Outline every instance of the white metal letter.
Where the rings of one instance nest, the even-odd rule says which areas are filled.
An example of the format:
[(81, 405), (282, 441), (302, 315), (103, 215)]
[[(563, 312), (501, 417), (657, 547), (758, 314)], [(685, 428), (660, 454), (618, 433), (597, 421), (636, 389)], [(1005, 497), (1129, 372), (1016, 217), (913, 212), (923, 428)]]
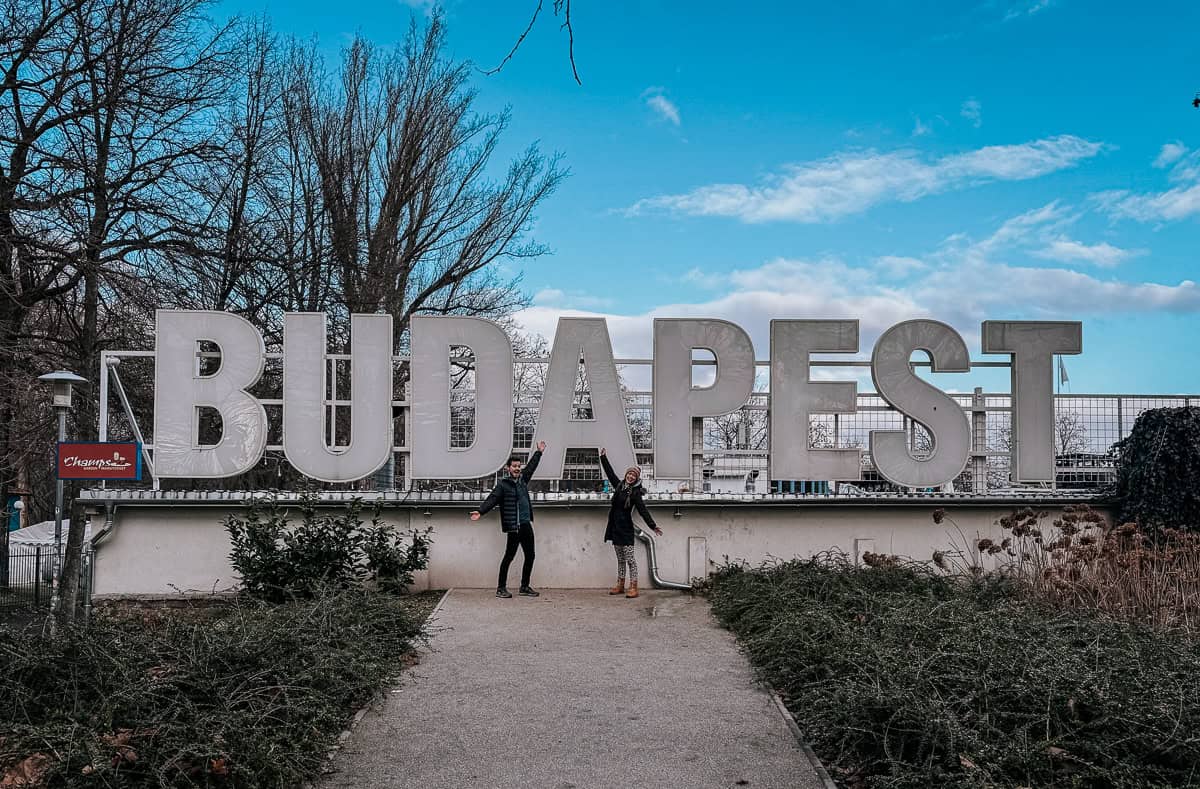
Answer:
[[(694, 417), (718, 416), (732, 412), (746, 404), (753, 389), (755, 367), (753, 346), (750, 338), (742, 328), (730, 322), (716, 319), (654, 319), (653, 398), (654, 469), (656, 479), (688, 479), (691, 475), (691, 424)], [(713, 354), (716, 365), (716, 379), (709, 387), (692, 387), (692, 351), (696, 349), (708, 350)]]
[(813, 449), (809, 442), (809, 414), (855, 413), (857, 403), (857, 385), (853, 382), (814, 382), (808, 373), (811, 353), (857, 352), (859, 347), (859, 322), (855, 320), (771, 320), (771, 361), (770, 464), (772, 480), (858, 480), (861, 476), (860, 450), (856, 449)]
[(908, 449), (908, 439), (904, 430), (875, 430), (870, 433), (870, 449), (873, 462), (879, 473), (894, 484), (913, 487), (939, 487), (952, 480), (961, 473), (968, 459), (970, 435), (968, 423), (962, 410), (953, 399), (915, 374), (910, 367), (911, 354), (917, 350), (926, 351), (930, 356), (933, 372), (967, 372), (970, 368), (969, 353), (960, 335), (950, 326), (933, 320), (910, 320), (895, 325), (882, 334), (875, 345), (872, 360), (872, 377), (879, 394), (897, 410), (921, 424), (929, 431), (933, 444), (931, 456), (924, 459), (913, 458)]
[(300, 473), (327, 482), (344, 482), (359, 479), (373, 473), (385, 463), (392, 448), (393, 435), (391, 402), (393, 392), (392, 341), (392, 317), (388, 315), (351, 315), (351, 434), (349, 444), (343, 449), (330, 448), (325, 441), (326, 408), (325, 395), (330, 366), (326, 355), (327, 337), (324, 313), (288, 313), (284, 318), (283, 443), (286, 458)]
[[(533, 477), (539, 479), (561, 479), (566, 448), (606, 447), (610, 461), (617, 470), (634, 465), (636, 460), (606, 322), (603, 318), (559, 318), (534, 440), (547, 442), (547, 451)], [(593, 419), (574, 419), (572, 411), (578, 369), (581, 359), (584, 363), (589, 383), (593, 415)]]
[[(513, 412), (513, 354), (510, 340), (499, 325), (489, 320), (470, 317), (414, 316), (411, 323), (412, 399), (410, 409), (412, 449), (410, 453), (411, 475), (415, 478), (477, 478), (493, 473), (506, 462), (512, 450)], [(473, 444), (465, 448), (450, 448), (450, 392), (451, 378), (449, 352), (453, 345), (471, 348), (475, 361), (475, 434)]]
[(983, 353), (1009, 353), (1011, 360), (1012, 459), (1011, 477), (1014, 482), (1053, 482), (1055, 477), (1055, 451), (1053, 441), (1055, 426), (1053, 387), (1053, 358), (1055, 354), (1080, 354), (1082, 350), (1082, 324), (1078, 322), (1004, 321), (984, 321), (981, 326)]
[[(156, 476), (163, 478), (216, 478), (237, 475), (254, 467), (262, 457), (267, 441), (267, 419), (262, 405), (244, 390), (258, 381), (264, 367), (265, 351), (261, 334), (243, 317), (224, 312), (157, 310), (156, 315), (154, 461)], [(221, 439), (216, 445), (199, 445), (197, 416), (201, 407), (211, 407), (219, 413), (222, 425)], [(201, 375), (198, 352), (200, 341), (213, 342), (220, 350), (220, 367), (214, 374)]]

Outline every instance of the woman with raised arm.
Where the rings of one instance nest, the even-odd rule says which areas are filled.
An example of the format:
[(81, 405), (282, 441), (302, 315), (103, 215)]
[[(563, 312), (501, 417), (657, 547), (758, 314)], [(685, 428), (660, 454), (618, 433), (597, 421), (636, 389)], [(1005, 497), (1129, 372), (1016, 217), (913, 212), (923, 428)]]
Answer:
[[(650, 529), (660, 536), (664, 533), (655, 523), (643, 501), (644, 489), (640, 481), (641, 469), (633, 465), (626, 470), (623, 478), (618, 478), (607, 458), (605, 449), (601, 447), (599, 454), (603, 470), (613, 489), (613, 494), (604, 539), (613, 543), (617, 559), (618, 576), (616, 585), (608, 591), (611, 596), (624, 593), (627, 598), (638, 598), (638, 570), (634, 552), (635, 530), (632, 514), (634, 507)], [(625, 585), (628, 569), (628, 591)]]

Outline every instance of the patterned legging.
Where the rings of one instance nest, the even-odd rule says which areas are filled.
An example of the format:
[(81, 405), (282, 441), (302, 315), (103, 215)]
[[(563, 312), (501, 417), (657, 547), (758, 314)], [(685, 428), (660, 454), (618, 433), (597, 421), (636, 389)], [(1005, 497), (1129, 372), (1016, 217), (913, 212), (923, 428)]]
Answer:
[(614, 549), (616, 554), (618, 571), (618, 579), (626, 579), (626, 566), (628, 566), (628, 573), (630, 580), (636, 582), (638, 577), (638, 569), (633, 545), (614, 545)]

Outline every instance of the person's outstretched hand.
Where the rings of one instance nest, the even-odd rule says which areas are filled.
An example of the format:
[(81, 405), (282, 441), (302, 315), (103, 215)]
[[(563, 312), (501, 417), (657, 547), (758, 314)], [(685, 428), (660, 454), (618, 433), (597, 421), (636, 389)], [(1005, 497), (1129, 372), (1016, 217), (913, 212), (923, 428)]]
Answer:
[(476, 511), (472, 511), (469, 516), (471, 521), (478, 521), (481, 516), (480, 512)]
[(606, 456), (606, 449), (602, 447), (599, 451), (599, 454), (601, 457)]
[(657, 536), (663, 536), (663, 531), (661, 528), (655, 527), (653, 530)]
[(539, 441), (537, 445), (537, 450), (540, 451), (544, 451), (546, 446), (546, 445), (545, 441)]

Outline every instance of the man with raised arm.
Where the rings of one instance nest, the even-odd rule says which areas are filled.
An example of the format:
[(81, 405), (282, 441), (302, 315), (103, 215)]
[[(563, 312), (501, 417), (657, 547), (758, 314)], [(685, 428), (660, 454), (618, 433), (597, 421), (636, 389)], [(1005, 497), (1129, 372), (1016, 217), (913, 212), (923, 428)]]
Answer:
[(507, 545), (500, 565), (496, 597), (511, 599), (512, 595), (507, 588), (508, 571), (519, 545), (524, 557), (519, 595), (536, 597), (540, 594), (530, 587), (530, 578), (535, 556), (532, 507), (527, 485), (539, 462), (546, 445), (544, 441), (539, 441), (536, 449), (522, 469), (522, 461), (518, 458), (511, 458), (506, 466), (502, 477), (491, 493), (478, 510), (470, 513), (470, 520), (475, 521), (495, 507), (500, 506), (502, 531), (507, 535)]

